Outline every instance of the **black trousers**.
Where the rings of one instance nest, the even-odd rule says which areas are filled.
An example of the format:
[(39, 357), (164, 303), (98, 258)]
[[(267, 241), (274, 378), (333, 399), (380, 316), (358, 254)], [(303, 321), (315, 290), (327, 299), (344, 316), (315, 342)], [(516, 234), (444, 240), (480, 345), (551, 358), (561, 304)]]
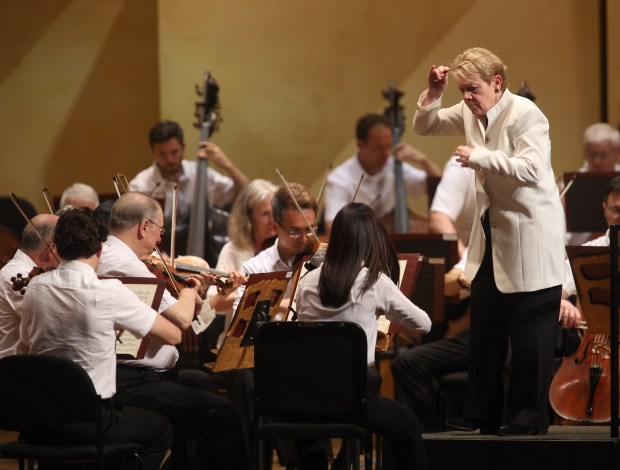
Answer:
[[(381, 378), (375, 367), (368, 367), (368, 376), (367, 413), (371, 430), (375, 433), (380, 434), (384, 440), (384, 468), (388, 469), (409, 470), (426, 470), (428, 466), (425, 447), (421, 435), (417, 418), (414, 412), (402, 404), (383, 396), (379, 394)], [(319, 470), (327, 467), (327, 460), (324, 442), (309, 441), (298, 441), (299, 451), (299, 470)], [(340, 460), (342, 455), (336, 459)]]
[(512, 356), (506, 404), (507, 424), (517, 424), (535, 428), (545, 429), (549, 426), (548, 395), (558, 324), (559, 307), (561, 298), (561, 285), (536, 291), (504, 294), (498, 290), (494, 279), (490, 232), (487, 219), (483, 225), (488, 238), (483, 261), (472, 283), (470, 304), (471, 314), (470, 330), (471, 336), (471, 345), (466, 402), (464, 416), (471, 419), (482, 420), (501, 424), (504, 396), (502, 374), (510, 341)]
[[(155, 412), (128, 406), (120, 406), (107, 399), (102, 409), (103, 435), (105, 443), (114, 443), (133, 442), (141, 444), (145, 449), (141, 457), (146, 470), (158, 470), (167, 451), (173, 440), (173, 429), (168, 419)], [(27, 440), (34, 442), (54, 444), (91, 444), (95, 442), (95, 430), (92, 424), (71, 423), (58, 427), (43, 429), (38, 429), (27, 432)], [(135, 462), (130, 459), (125, 462), (106, 462), (110, 468), (138, 468)], [(63, 464), (42, 464), (40, 468), (53, 469), (63, 468)]]
[[(201, 381), (195, 375), (206, 374), (199, 370), (175, 371), (160, 373), (153, 370), (128, 367), (118, 367), (117, 372), (117, 392), (114, 398), (120, 403), (158, 412), (168, 418), (174, 427), (175, 441), (172, 449), (174, 453), (186, 452), (188, 442), (195, 441), (200, 467), (206, 469), (249, 469), (249, 459), (247, 445), (237, 411), (230, 400), (210, 392), (194, 388), (185, 384), (195, 385)], [(176, 463), (184, 460), (174, 458)]]
[(417, 346), (407, 350), (400, 350), (398, 355), (392, 360), (391, 367), (394, 383), (394, 397), (396, 401), (411, 409), (417, 415), (422, 433), (439, 432), (443, 430), (443, 425), (438, 414), (437, 391), (437, 378), (448, 373), (467, 371), (469, 362), (470, 342), (469, 328), (460, 332), (453, 338), (439, 340)]

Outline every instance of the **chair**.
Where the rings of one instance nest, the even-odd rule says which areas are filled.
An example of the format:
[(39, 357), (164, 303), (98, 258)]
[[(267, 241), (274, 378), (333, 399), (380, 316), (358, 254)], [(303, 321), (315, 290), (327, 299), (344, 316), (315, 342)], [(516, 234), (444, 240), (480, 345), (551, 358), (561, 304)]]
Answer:
[(259, 469), (263, 466), (265, 440), (277, 438), (310, 439), (342, 438), (346, 450), (350, 441), (355, 443), (352, 451), (354, 468), (359, 469), (359, 443), (363, 444), (366, 469), (372, 469), (372, 436), (366, 416), (367, 374), (367, 341), (365, 333), (358, 324), (347, 322), (289, 322), (267, 322), (257, 330), (254, 347), (255, 400), (257, 420), (255, 453)]
[[(89, 376), (82, 367), (68, 359), (49, 355), (16, 355), (0, 358), (0, 376), (2, 383), (0, 390), (0, 429), (19, 432), (19, 440), (0, 445), (0, 453), (5, 458), (19, 459), (19, 469), (24, 470), (24, 460), (55, 463), (96, 463), (99, 470), (105, 469), (104, 458), (136, 457), (142, 469), (141, 453), (144, 447), (136, 443), (103, 443), (102, 400), (97, 393)], [(29, 438), (28, 433), (34, 430), (53, 429), (77, 423), (93, 424), (97, 440), (92, 444), (64, 444), (57, 434), (49, 433), (44, 437), (54, 439), (44, 443), (34, 442)]]

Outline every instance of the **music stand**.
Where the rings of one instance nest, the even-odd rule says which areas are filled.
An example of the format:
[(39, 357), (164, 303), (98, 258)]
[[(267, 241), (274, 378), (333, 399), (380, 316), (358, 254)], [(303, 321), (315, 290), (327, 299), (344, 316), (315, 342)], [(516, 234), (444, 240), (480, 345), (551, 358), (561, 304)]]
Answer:
[(278, 272), (255, 274), (250, 274), (242, 297), (235, 313), (228, 331), (217, 354), (215, 362), (204, 364), (215, 372), (254, 367), (254, 334), (262, 323), (274, 320), (278, 312), (278, 308), (286, 292), (292, 272), (282, 271)]
[(605, 218), (601, 216), (602, 212), (602, 203), (605, 199), (605, 188), (609, 181), (615, 177), (620, 176), (620, 172), (570, 172), (564, 174), (564, 180), (565, 188), (572, 180), (572, 185), (567, 191), (565, 195), (565, 206), (567, 229), (568, 232), (605, 232), (607, 229)]
[(618, 277), (618, 236), (617, 231), (620, 226), (610, 226), (610, 247), (580, 246), (567, 246), (566, 248), (574, 278), (578, 296), (587, 324), (589, 332), (596, 333), (608, 334), (610, 339), (611, 401), (610, 407), (611, 413), (611, 431), (612, 437), (618, 437), (618, 291), (617, 283)]

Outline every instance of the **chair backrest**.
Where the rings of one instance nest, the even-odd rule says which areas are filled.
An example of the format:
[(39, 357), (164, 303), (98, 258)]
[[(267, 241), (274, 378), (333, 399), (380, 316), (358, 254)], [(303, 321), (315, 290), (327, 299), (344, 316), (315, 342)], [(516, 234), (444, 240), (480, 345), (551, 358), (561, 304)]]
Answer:
[(259, 328), (255, 337), (255, 399), (259, 416), (277, 416), (317, 422), (328, 421), (343, 421), (364, 424), (366, 412), (367, 378), (367, 340), (365, 332), (359, 325), (349, 322), (288, 322), (267, 322)]
[(79, 365), (66, 358), (48, 355), (14, 355), (0, 359), (0, 428), (20, 431), (37, 426), (42, 423), (49, 424), (84, 422), (96, 422), (98, 406), (101, 401), (87, 372)]

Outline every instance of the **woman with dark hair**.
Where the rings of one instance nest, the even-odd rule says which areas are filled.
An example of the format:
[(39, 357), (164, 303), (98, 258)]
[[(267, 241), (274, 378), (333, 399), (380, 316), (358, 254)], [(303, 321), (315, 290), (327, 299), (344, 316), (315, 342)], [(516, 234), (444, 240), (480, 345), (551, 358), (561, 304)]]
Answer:
[(408, 408), (379, 394), (380, 376), (373, 366), (377, 333), (377, 317), (384, 313), (388, 319), (411, 329), (426, 333), (430, 330), (431, 322), (427, 314), (408, 299), (398, 288), (392, 279), (396, 279), (398, 274), (396, 251), (384, 228), (367, 205), (352, 202), (339, 211), (334, 220), (330, 240), (323, 265), (300, 280), (296, 299), (297, 313), (299, 321), (350, 321), (359, 324), (367, 334), (368, 350), (367, 354), (369, 391), (368, 396), (368, 416), (373, 431), (383, 436), (390, 445), (399, 469), (419, 469), (427, 467), (425, 451), (415, 414)]

